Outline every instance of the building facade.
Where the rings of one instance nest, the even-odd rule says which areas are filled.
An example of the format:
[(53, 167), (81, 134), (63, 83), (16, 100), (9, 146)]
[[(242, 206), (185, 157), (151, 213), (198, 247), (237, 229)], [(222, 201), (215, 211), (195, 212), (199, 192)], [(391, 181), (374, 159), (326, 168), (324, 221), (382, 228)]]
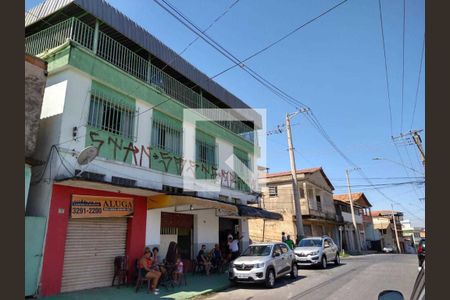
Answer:
[[(381, 240), (381, 247), (392, 247), (395, 251), (399, 252), (399, 247), (398, 249), (395, 231), (396, 226), (397, 232), (398, 240), (400, 247), (400, 251), (405, 254), (405, 243), (403, 238), (403, 234), (401, 222), (403, 221), (403, 212), (384, 210), (379, 211), (373, 211), (371, 212), (374, 225), (374, 228), (379, 231)], [(395, 226), (394, 228), (394, 223), (393, 214), (395, 219)]]
[(353, 252), (357, 250), (357, 242), (356, 235), (358, 232), (359, 236), (360, 246), (361, 250), (372, 250), (381, 251), (380, 244), (380, 237), (378, 232), (374, 228), (371, 213), (371, 205), (364, 193), (352, 193), (351, 197), (354, 204), (355, 219), (357, 226), (357, 233), (355, 232), (351, 215), (351, 208), (348, 194), (333, 195), (337, 215), (342, 217), (342, 221), (343, 249), (349, 252)]
[(249, 244), (248, 220), (252, 218), (282, 219), (281, 215), (247, 205), (259, 201), (258, 180), (254, 177), (259, 151), (255, 131), (261, 128), (261, 115), (181, 58), (154, 37), (104, 1), (60, 0), (47, 0), (25, 15), (26, 50), (47, 61), (49, 73), (42, 108), (38, 145), (33, 158), (47, 162), (38, 169), (42, 176), (30, 189), (30, 199), (26, 209), (28, 215), (47, 217), (47, 223), (39, 294), (44, 296), (64, 292), (111, 285), (115, 256), (127, 255), (131, 279), (135, 260), (141, 256), (145, 246), (159, 247), (161, 256), (165, 256), (170, 241), (177, 242), (181, 256), (188, 266), (203, 243), (210, 249), (217, 243), (224, 244), (229, 233), (242, 235), (241, 250)]
[[(321, 167), (315, 168), (299, 170), (297, 172), (300, 194), (300, 200), (304, 231), (306, 237), (328, 235), (338, 243), (339, 239), (337, 224), (336, 213), (332, 198), (334, 188)], [(262, 196), (260, 204), (263, 209), (279, 213), (283, 216), (283, 221), (267, 220), (253, 220), (249, 221), (250, 238), (254, 241), (277, 241), (281, 239), (281, 232), (289, 233), (294, 241), (296, 236), (295, 211), (291, 172), (281, 172), (279, 173), (262, 173), (260, 180)]]

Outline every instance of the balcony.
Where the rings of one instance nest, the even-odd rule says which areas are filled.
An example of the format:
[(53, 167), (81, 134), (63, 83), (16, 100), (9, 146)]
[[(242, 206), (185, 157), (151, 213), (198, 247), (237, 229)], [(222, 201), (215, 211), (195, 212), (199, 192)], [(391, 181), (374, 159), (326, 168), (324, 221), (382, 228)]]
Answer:
[(220, 126), (232, 132), (250, 143), (255, 144), (256, 142), (253, 128), (239, 121), (236, 117), (205, 98), (201, 95), (153, 65), (147, 60), (102, 32), (95, 29), (75, 18), (70, 18), (25, 38), (25, 46), (26, 52), (37, 56), (66, 43), (67, 41), (71, 41), (88, 50), (93, 54), (102, 59), (112, 64), (123, 71), (178, 101), (187, 107), (197, 109), (217, 109), (213, 113), (205, 111), (204, 115), (208, 117), (212, 117), (216, 120), (228, 120), (226, 121), (214, 121)]

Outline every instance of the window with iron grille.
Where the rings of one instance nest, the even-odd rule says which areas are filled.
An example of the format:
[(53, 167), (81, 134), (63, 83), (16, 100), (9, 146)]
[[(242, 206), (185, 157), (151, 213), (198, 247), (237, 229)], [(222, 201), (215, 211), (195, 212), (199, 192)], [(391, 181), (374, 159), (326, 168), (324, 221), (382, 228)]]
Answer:
[(317, 206), (318, 211), (322, 211), (321, 198), (320, 196), (316, 196)]
[(270, 186), (269, 189), (269, 195), (270, 197), (274, 197), (278, 196), (278, 191), (277, 186)]
[(153, 120), (152, 129), (152, 146), (157, 148), (171, 153), (177, 155), (182, 156), (182, 129), (181, 122), (172, 120), (168, 118), (163, 118), (154, 116)]
[(134, 129), (136, 112), (133, 106), (120, 102), (120, 99), (114, 99), (96, 91), (91, 91), (91, 95), (88, 120), (88, 125), (98, 129), (116, 134), (128, 139), (134, 139)]

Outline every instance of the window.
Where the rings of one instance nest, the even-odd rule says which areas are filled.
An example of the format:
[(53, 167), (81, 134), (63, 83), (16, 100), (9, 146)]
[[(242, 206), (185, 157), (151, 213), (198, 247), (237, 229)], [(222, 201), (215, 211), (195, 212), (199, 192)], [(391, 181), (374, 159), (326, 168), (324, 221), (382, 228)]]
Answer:
[(196, 158), (197, 162), (199, 162), (210, 165), (216, 165), (216, 146), (213, 144), (208, 143), (197, 139), (196, 142)]
[(299, 188), (300, 192), (300, 198), (305, 198), (305, 193), (303, 188)]
[(285, 246), (287, 245), (281, 244), (280, 245), (281, 249), (283, 254), (290, 252), (289, 251), (287, 247)]
[(278, 191), (277, 186), (270, 186), (269, 189), (269, 195), (270, 197), (274, 197), (278, 196)]
[(275, 245), (274, 248), (273, 253), (279, 253), (281, 255), (282, 253), (281, 248), (279, 244)]
[(156, 147), (161, 150), (164, 150), (173, 154), (181, 156), (182, 154), (182, 131), (181, 124), (177, 124), (177, 121), (168, 120), (164, 120), (162, 118), (157, 117), (153, 119), (152, 134), (152, 146)]
[(88, 119), (88, 125), (96, 128), (102, 130), (130, 139), (134, 138), (134, 133), (135, 111), (132, 106), (124, 104), (119, 100), (109, 98), (95, 91), (91, 91), (91, 96)]
[(232, 198), (232, 202), (235, 204), (241, 204), (242, 200), (241, 202), (241, 199), (233, 197)]
[(322, 211), (321, 198), (320, 196), (316, 196), (317, 207), (318, 211)]

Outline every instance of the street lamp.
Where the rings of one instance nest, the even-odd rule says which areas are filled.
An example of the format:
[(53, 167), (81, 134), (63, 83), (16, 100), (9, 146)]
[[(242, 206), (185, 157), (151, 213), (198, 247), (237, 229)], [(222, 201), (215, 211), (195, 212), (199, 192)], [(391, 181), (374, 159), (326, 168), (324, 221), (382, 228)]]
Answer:
[(407, 166), (399, 162), (392, 160), (384, 158), (378, 157), (376, 157), (371, 160), (382, 160), (391, 162), (402, 166), (409, 169), (409, 170), (413, 170), (412, 171), (417, 173), (423, 176), (424, 174), (421, 172), (417, 170)]

